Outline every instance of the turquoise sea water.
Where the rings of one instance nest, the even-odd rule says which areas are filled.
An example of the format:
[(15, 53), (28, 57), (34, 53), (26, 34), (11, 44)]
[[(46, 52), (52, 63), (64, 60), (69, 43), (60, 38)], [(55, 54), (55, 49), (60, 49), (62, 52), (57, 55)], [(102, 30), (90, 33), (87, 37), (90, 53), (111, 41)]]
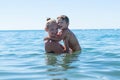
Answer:
[(39, 30), (35, 30), (25, 31), (27, 30), (19, 31), (0, 31), (0, 80), (120, 80), (120, 29), (114, 30), (115, 29), (110, 29), (100, 30), (94, 29), (96, 30), (72, 30), (75, 34), (78, 39), (80, 44), (82, 48), (82, 52), (77, 52), (72, 55), (63, 55), (65, 54), (60, 55), (50, 54), (46, 54), (44, 48), (44, 43), (43, 38), (48, 35), (45, 31)]

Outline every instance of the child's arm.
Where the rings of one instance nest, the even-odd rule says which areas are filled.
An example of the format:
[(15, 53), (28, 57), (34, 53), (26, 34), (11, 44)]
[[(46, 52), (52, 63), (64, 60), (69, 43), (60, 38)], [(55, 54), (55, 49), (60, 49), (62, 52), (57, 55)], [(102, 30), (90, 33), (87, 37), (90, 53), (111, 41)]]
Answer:
[(45, 36), (44, 41), (49, 40), (53, 40), (58, 42), (63, 39), (59, 38), (61, 37), (46, 37)]
[(51, 40), (60, 41), (64, 39), (66, 35), (66, 33), (61, 33), (59, 36), (59, 34), (55, 36), (57, 37), (48, 38)]
[(62, 37), (61, 36), (58, 36), (50, 38), (50, 40), (53, 40), (58, 41), (58, 42), (62, 40)]
[(68, 40), (66, 39), (65, 38), (64, 42), (66, 50), (65, 51), (66, 53), (70, 53), (69, 48)]

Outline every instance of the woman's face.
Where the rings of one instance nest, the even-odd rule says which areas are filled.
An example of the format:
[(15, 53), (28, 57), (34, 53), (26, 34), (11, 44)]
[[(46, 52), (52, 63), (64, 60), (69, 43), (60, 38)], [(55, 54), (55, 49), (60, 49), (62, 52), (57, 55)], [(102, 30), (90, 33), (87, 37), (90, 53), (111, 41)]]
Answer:
[(49, 36), (51, 37), (55, 37), (56, 36), (58, 32), (58, 28), (57, 24), (58, 23), (49, 25), (48, 32)]

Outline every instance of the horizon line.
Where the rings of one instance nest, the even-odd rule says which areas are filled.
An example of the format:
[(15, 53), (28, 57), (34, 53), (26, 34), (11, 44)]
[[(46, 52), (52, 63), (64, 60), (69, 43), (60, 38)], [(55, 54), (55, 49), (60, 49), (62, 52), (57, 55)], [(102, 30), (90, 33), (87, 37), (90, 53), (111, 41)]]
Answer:
[[(0, 29), (0, 31), (36, 31), (43, 30), (45, 29)], [(83, 29), (69, 29), (72, 30), (111, 30), (111, 29), (115, 30), (119, 30), (120, 28), (97, 28), (99, 29), (95, 28), (89, 28), (91, 29), (87, 28), (89, 29), (85, 28), (86, 29), (81, 28)]]

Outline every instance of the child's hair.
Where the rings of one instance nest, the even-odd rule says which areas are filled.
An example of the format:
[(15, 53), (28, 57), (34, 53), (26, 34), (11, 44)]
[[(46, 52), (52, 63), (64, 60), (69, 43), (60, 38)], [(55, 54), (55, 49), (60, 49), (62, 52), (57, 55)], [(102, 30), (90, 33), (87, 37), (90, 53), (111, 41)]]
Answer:
[(69, 24), (69, 18), (65, 15), (61, 15), (57, 17), (57, 19), (61, 19), (67, 21), (65, 22)]
[(45, 30), (46, 30), (51, 26), (49, 25), (56, 24), (56, 20), (54, 19), (48, 18), (47, 17), (46, 22), (47, 20)]

